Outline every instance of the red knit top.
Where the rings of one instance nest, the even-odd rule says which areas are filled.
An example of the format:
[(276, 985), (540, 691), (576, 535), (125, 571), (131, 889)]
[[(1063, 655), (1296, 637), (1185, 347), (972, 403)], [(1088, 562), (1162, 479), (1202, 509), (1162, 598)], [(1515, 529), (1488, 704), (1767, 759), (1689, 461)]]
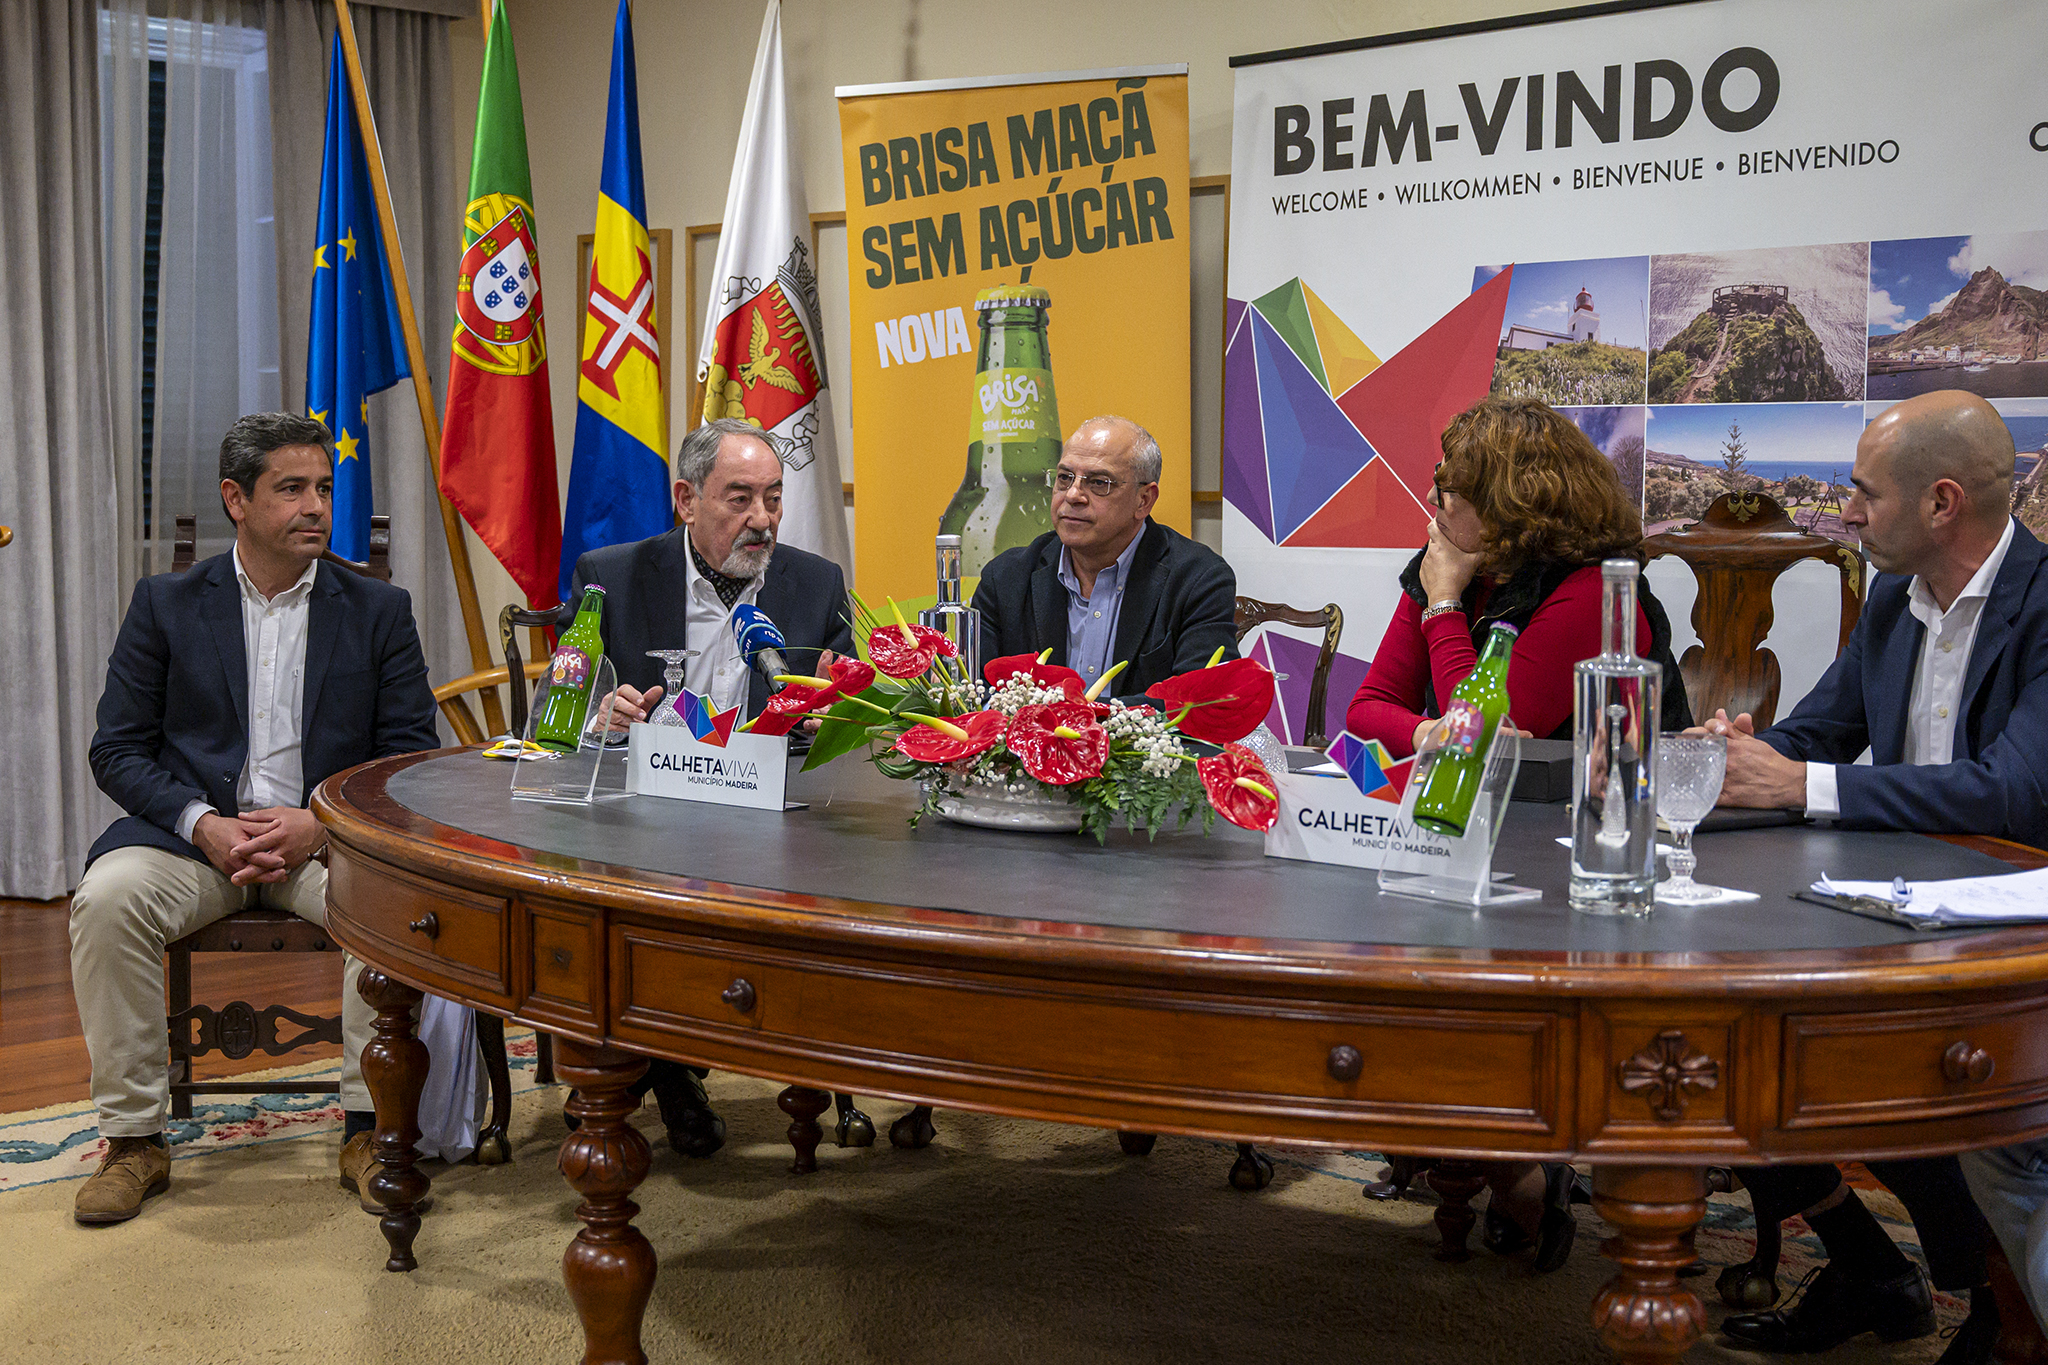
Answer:
[[(1470, 634), (1470, 621), (1463, 611), (1444, 612), (1423, 624), (1420, 605), (1404, 592), (1366, 677), (1347, 710), (1347, 728), (1359, 737), (1380, 740), (1396, 758), (1413, 753), (1415, 731), (1421, 721), (1426, 682), (1432, 681), (1439, 706), (1478, 664)], [(1508, 675), (1511, 715), (1516, 727), (1545, 738), (1570, 721), (1574, 712), (1573, 665), (1600, 652), (1602, 581), (1600, 566), (1593, 563), (1571, 574), (1538, 608), (1517, 638)], [(1648, 620), (1639, 603), (1635, 634), (1640, 654), (1651, 636)], [(1477, 608), (1482, 613), (1492, 585), (1483, 582)]]

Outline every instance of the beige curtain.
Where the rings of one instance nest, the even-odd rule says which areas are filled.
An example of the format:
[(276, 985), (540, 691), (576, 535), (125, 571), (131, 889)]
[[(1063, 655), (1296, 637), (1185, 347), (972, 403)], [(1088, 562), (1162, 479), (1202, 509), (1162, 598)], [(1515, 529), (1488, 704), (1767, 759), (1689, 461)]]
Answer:
[(96, 704), (123, 601), (119, 557), (109, 552), (121, 539), (100, 244), (99, 34), (96, 8), (69, 0), (7, 0), (0, 9), (0, 252), (0, 509), (0, 521), (15, 529), (14, 543), (0, 550), (0, 594), (9, 628), (0, 661), (0, 841), (0, 897), (59, 897), (76, 883), (88, 846), (117, 811), (96, 789), (86, 761)]

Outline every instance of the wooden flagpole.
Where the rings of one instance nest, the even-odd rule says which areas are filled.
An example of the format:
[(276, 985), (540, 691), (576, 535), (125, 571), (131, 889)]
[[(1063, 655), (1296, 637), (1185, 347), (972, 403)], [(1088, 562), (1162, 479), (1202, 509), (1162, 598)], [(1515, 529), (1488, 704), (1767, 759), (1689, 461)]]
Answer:
[[(484, 628), (462, 522), (440, 486), (441, 425), (428, 374), (378, 135), (363, 75), (348, 0), (333, 0), (358, 124), (364, 145), (382, 233), (394, 274), (394, 287), (418, 407), (474, 670), (483, 671), (495, 666)], [(504, 729), (503, 711), (495, 687), (481, 693), (486, 724), (494, 735)]]

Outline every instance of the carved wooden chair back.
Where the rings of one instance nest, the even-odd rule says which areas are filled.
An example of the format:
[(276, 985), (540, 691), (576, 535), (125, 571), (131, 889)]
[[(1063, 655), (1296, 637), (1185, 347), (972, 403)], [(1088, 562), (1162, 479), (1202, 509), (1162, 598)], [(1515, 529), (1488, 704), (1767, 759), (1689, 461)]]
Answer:
[[(320, 558), (339, 567), (388, 583), (392, 581), (390, 562), (390, 518), (384, 515), (373, 515), (371, 521), (369, 557), (366, 562), (359, 563), (335, 554), (332, 550), (323, 551)], [(190, 569), (196, 561), (196, 513), (176, 514), (171, 572), (181, 573)]]
[[(469, 704), (468, 695), (488, 691), (506, 685), (510, 676), (509, 667), (502, 665), (470, 674), (434, 688), (434, 696), (443, 716), (447, 721), (460, 745), (483, 744), (490, 737)], [(546, 660), (523, 664), (522, 671), (529, 687), (512, 689), (515, 733), (523, 733), (525, 700), (531, 684), (546, 671)]]
[(1846, 644), (1860, 614), (1866, 569), (1858, 547), (1800, 529), (1776, 500), (1764, 493), (1737, 491), (1716, 498), (1698, 523), (1647, 538), (1650, 557), (1673, 555), (1686, 563), (1698, 582), (1691, 622), (1700, 640), (1678, 660), (1696, 721), (1724, 708), (1731, 716), (1749, 711), (1759, 729), (1774, 721), (1781, 683), (1780, 661), (1763, 643), (1774, 621), (1772, 590), (1781, 573), (1808, 558), (1835, 565), (1840, 575), (1840, 621), (1837, 652)]
[(1259, 625), (1273, 623), (1323, 630), (1323, 639), (1311, 677), (1303, 742), (1306, 746), (1320, 749), (1327, 746), (1327, 692), (1329, 675), (1335, 658), (1343, 626), (1343, 615), (1339, 606), (1332, 602), (1319, 609), (1310, 610), (1239, 596), (1235, 600), (1235, 631), (1238, 642)]

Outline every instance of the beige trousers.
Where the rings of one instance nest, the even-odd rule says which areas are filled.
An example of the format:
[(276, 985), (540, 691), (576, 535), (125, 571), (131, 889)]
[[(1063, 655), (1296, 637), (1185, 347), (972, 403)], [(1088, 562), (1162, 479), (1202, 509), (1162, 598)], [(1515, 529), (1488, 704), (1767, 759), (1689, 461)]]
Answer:
[[(326, 867), (309, 860), (283, 882), (239, 888), (209, 863), (145, 846), (128, 846), (94, 860), (74, 894), (70, 911), (72, 983), (92, 1070), (92, 1093), (102, 1136), (146, 1136), (163, 1130), (168, 1101), (165, 946), (170, 942), (238, 910), (255, 907), (286, 910), (316, 924), (325, 924)], [(345, 1110), (370, 1110), (373, 1106), (360, 1072), (360, 1053), (372, 1034), (375, 1012), (357, 993), (361, 963), (343, 954), (343, 1052), (340, 1099)]]

